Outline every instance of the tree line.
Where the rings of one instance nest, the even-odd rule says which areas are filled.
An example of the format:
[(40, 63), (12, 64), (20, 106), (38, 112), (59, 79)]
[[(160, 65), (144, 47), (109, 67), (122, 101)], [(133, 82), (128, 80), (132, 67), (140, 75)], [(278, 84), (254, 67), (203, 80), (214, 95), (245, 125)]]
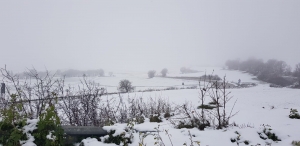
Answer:
[(259, 79), (270, 83), (282, 86), (288, 86), (293, 85), (299, 87), (300, 79), (300, 63), (298, 63), (292, 71), (292, 67), (285, 62), (285, 61), (273, 59), (270, 59), (265, 62), (262, 59), (250, 58), (247, 60), (243, 61), (236, 59), (238, 60), (227, 60), (225, 64), (229, 70), (238, 70), (246, 72), (251, 74), (255, 76)]
[[(83, 76), (88, 77), (101, 76), (105, 76), (105, 71), (103, 69), (89, 70), (80, 70), (70, 69), (65, 71), (57, 70), (54, 75), (53, 73), (54, 76), (63, 77), (81, 77)], [(42, 77), (48, 76), (46, 75), (50, 73), (47, 71), (38, 71), (35, 69), (27, 69), (29, 70), (21, 73), (15, 74), (21, 79), (23, 79), (30, 78), (32, 74), (37, 74)], [(109, 74), (111, 77), (113, 73), (110, 72)]]

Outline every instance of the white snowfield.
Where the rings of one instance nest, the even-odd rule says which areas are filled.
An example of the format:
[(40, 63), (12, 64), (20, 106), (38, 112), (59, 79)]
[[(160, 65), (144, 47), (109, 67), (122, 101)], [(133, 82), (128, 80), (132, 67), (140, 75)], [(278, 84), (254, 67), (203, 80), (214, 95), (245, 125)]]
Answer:
[[(190, 137), (188, 131), (194, 136), (192, 141), (199, 141), (201, 146), (233, 146), (238, 144), (232, 143), (230, 139), (238, 137), (237, 132), (241, 135), (240, 138), (241, 143), (238, 145), (244, 145), (245, 140), (249, 141), (250, 145), (257, 145), (259, 144), (263, 146), (267, 144), (274, 146), (290, 146), (293, 141), (300, 141), (300, 119), (289, 119), (290, 109), (292, 108), (300, 110), (300, 89), (278, 88), (270, 88), (268, 84), (253, 80), (254, 77), (248, 74), (234, 71), (223, 70), (217, 67), (213, 72), (221, 77), (226, 74), (226, 77), (229, 82), (237, 82), (239, 78), (243, 82), (253, 82), (258, 84), (257, 86), (249, 88), (235, 89), (228, 89), (233, 97), (227, 108), (229, 113), (236, 99), (237, 101), (234, 108), (233, 113), (238, 112), (238, 114), (231, 118), (230, 123), (234, 122), (240, 126), (233, 126), (219, 130), (207, 128), (203, 131), (196, 129), (175, 129), (173, 125), (166, 120), (161, 123), (150, 123), (147, 118), (144, 123), (134, 125), (134, 129), (141, 131), (154, 131), (154, 128), (160, 125), (160, 129), (162, 132), (160, 134), (166, 146), (180, 146), (185, 143), (189, 146), (190, 144)], [(175, 104), (182, 104), (185, 102), (189, 102), (196, 106), (199, 105), (199, 89), (187, 89), (183, 90), (162, 91), (138, 93), (123, 94), (123, 98), (133, 97), (138, 98), (164, 98)], [(143, 76), (134, 80), (135, 76), (127, 78), (132, 80), (133, 84), (153, 84), (155, 83), (168, 85), (169, 80), (173, 84), (176, 80), (158, 78), (148, 79)], [(269, 139), (265, 140), (260, 138), (258, 132), (261, 132), (263, 128), (262, 124), (271, 126), (272, 132), (276, 134), (281, 141), (275, 142)], [(112, 146), (116, 144), (107, 144), (100, 142), (93, 138), (88, 138), (81, 141), (87, 146), (94, 146), (103, 145)], [(117, 130), (118, 134), (122, 132), (126, 124), (116, 124), (113, 126), (103, 127), (108, 130)], [(144, 139), (144, 143), (148, 146), (154, 145), (155, 141), (153, 135), (149, 135)], [(192, 74), (169, 74), (169, 76), (199, 76), (204, 74), (204, 72)], [(140, 141), (138, 133), (134, 133), (134, 138), (133, 143), (129, 146), (138, 146)], [(164, 131), (164, 130), (168, 130), (171, 137), (172, 145)], [(213, 68), (206, 69), (207, 74), (210, 74)], [(209, 102), (208, 97), (205, 102)], [(194, 146), (198, 145), (194, 143)]]
[[(237, 131), (240, 135), (240, 146), (245, 145), (244, 140), (249, 141), (249, 145), (259, 145), (263, 146), (267, 144), (274, 146), (291, 146), (292, 141), (300, 141), (300, 119), (290, 119), (289, 116), (291, 107), (300, 111), (300, 89), (278, 88), (270, 88), (268, 84), (255, 80), (253, 80), (254, 76), (236, 71), (224, 70), (220, 68), (195, 68), (202, 72), (190, 74), (181, 74), (171, 70), (168, 76), (176, 77), (185, 76), (195, 77), (211, 73), (219, 75), (221, 78), (225, 75), (228, 82), (237, 82), (240, 78), (242, 82), (248, 82), (257, 83), (257, 86), (248, 88), (228, 89), (233, 97), (227, 106), (227, 113), (229, 113), (235, 102), (237, 100), (232, 113), (238, 112), (239, 113), (230, 119), (230, 124), (235, 123), (239, 126), (231, 126), (225, 129), (218, 130), (211, 128), (207, 128), (203, 131), (196, 129), (175, 129), (169, 121), (165, 119), (160, 123), (153, 123), (146, 119), (144, 123), (134, 125), (134, 129), (140, 131), (155, 131), (155, 127), (160, 126), (160, 134), (165, 146), (181, 146), (185, 143), (190, 146), (190, 139), (189, 132), (193, 135), (192, 140), (199, 141), (201, 146), (233, 146), (238, 144), (231, 142), (231, 138), (238, 138)], [(91, 79), (107, 87), (108, 92), (112, 92), (117, 91), (118, 82), (123, 79), (127, 79), (131, 81), (134, 86), (149, 86), (144, 89), (151, 87), (156, 88), (164, 88), (176, 85), (180, 87), (183, 81), (187, 85), (198, 84), (198, 81), (190, 81), (178, 79), (171, 79), (156, 77), (152, 79), (148, 79), (147, 74), (143, 73), (131, 72), (133, 73), (115, 73), (115, 77), (96, 77)], [(199, 95), (199, 89), (185, 89), (181, 90), (175, 90), (148, 92), (137, 92), (126, 94), (121, 94), (123, 101), (127, 101), (127, 97), (134, 98), (162, 98), (167, 99), (172, 104), (180, 105), (186, 102), (188, 102), (196, 106), (200, 105)], [(258, 133), (263, 130), (263, 124), (271, 125), (272, 132), (276, 134), (281, 141), (275, 142), (269, 139), (265, 140), (260, 138)], [(82, 141), (85, 146), (115, 146), (115, 144), (109, 144), (97, 141), (95, 138), (87, 138)], [(116, 125), (103, 127), (107, 130), (116, 130), (116, 134), (123, 132), (127, 124), (114, 124)], [(155, 132), (151, 132), (144, 140), (144, 144), (148, 146), (153, 146), (155, 142), (154, 136)], [(134, 137), (131, 146), (138, 146), (140, 141), (139, 133), (133, 133)], [(76, 85), (80, 83), (79, 78), (66, 78), (67, 84)], [(29, 140), (22, 142), (23, 146), (34, 146), (34, 138), (31, 136)], [(36, 121), (34, 120), (25, 128), (26, 132), (31, 131), (36, 127)], [(171, 142), (165, 132), (166, 129), (170, 135)], [(114, 97), (119, 98), (118, 95), (111, 95), (107, 98)], [(205, 101), (207, 104), (210, 100), (208, 96)], [(198, 146), (195, 142), (193, 146)], [(139, 90), (144, 87), (138, 87)]]

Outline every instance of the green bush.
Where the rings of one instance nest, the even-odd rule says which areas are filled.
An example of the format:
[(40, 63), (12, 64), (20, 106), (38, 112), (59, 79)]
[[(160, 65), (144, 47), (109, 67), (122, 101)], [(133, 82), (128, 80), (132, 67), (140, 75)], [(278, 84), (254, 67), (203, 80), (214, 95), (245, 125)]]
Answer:
[(53, 105), (51, 105), (46, 109), (45, 113), (41, 114), (39, 118), (39, 122), (37, 124), (37, 130), (36, 128), (33, 132), (33, 135), (35, 139), (34, 143), (39, 146), (41, 145), (46, 146), (62, 146), (64, 145), (64, 141), (63, 136), (64, 136), (64, 132), (60, 125), (60, 120), (55, 111), (55, 109)]
[(131, 138), (129, 137), (124, 136), (127, 134), (125, 132), (120, 134), (121, 135), (118, 135), (114, 136), (115, 131), (113, 130), (114, 131), (110, 131), (108, 134), (108, 139), (107, 137), (104, 141), (104, 143), (113, 143), (119, 145), (120, 145), (122, 142), (124, 146), (126, 146), (131, 143), (132, 143)]
[(23, 141), (27, 140), (27, 137), (25, 133), (23, 133), (21, 129), (25, 126), (25, 122), (21, 121), (18, 123), (13, 124), (5, 122), (0, 122), (0, 143), (6, 146), (21, 146), (20, 142), (21, 140)]
[[(20, 104), (10, 104), (8, 108), (4, 109), (1, 109), (2, 120), (0, 123), (0, 143), (6, 146), (21, 146), (20, 140), (21, 141), (27, 140), (27, 138), (26, 134), (22, 132), (22, 129), (25, 125), (26, 124), (25, 119), (26, 118), (21, 115), (20, 116), (20, 111), (22, 111), (22, 105)], [(18, 95), (12, 94), (11, 97), (11, 102), (13, 102), (16, 100), (17, 96)]]
[(127, 146), (132, 143), (133, 137), (134, 139), (133, 133), (136, 132), (133, 128), (134, 126), (134, 121), (130, 121), (127, 125), (127, 126), (122, 133), (118, 135), (113, 135), (115, 134), (115, 130), (112, 130), (108, 132), (108, 136), (104, 138), (104, 143), (113, 143), (118, 145), (122, 144), (123, 146)]

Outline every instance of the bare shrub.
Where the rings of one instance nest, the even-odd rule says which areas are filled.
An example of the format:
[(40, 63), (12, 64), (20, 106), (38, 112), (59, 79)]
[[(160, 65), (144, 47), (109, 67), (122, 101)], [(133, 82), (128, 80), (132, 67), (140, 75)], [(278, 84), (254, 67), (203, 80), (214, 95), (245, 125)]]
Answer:
[[(99, 85), (99, 84), (96, 83), (92, 81), (88, 81), (84, 76), (82, 80), (81, 79), (81, 84), (79, 85), (77, 90), (75, 90), (69, 86), (65, 91), (67, 92), (65, 94), (64, 91), (64, 80), (61, 80), (58, 85), (59, 85), (60, 92), (65, 96), (59, 101), (59, 105), (58, 109), (62, 111), (63, 115), (61, 115), (61, 119), (64, 123), (65, 124), (77, 126), (89, 126), (91, 125), (96, 126), (100, 126), (101, 124), (99, 118), (100, 120), (99, 113), (99, 103), (101, 103), (101, 94), (103, 93)], [(76, 95), (77, 96), (72, 96), (72, 95)]]
[[(182, 105), (175, 107), (175, 116), (171, 118), (170, 119), (169, 121), (177, 128), (179, 129), (184, 128), (193, 128), (195, 127), (199, 129), (200, 130), (204, 130), (204, 128), (210, 126), (210, 124), (209, 120), (206, 119), (209, 119), (201, 115), (203, 114), (199, 111), (193, 106), (189, 103), (187, 102)], [(203, 117), (205, 118), (204, 120)]]
[[(2, 99), (3, 103), (12, 104), (4, 101), (9, 101), (10, 95), (15, 94), (16, 98), (14, 102), (18, 103), (19, 102), (25, 102), (21, 104), (22, 112), (19, 114), (32, 118), (36, 118), (46, 109), (48, 104), (55, 102), (55, 98), (58, 97), (56, 85), (58, 81), (54, 79), (54, 74), (50, 74), (47, 70), (43, 75), (39, 75), (37, 70), (33, 69), (29, 70), (25, 72), (28, 78), (21, 81), (19, 76), (9, 71), (5, 68), (0, 69), (3, 79), (2, 81), (7, 84), (6, 89), (8, 95)], [(3, 108), (6, 108), (5, 104), (2, 104)]]
[[(173, 125), (178, 128), (192, 128), (196, 127), (200, 130), (204, 130), (205, 127), (214, 126), (219, 129), (229, 126), (229, 119), (237, 113), (232, 114), (233, 106), (229, 114), (226, 112), (227, 104), (231, 99), (230, 92), (227, 92), (226, 87), (227, 82), (224, 76), (223, 82), (211, 81), (211, 78), (203, 81), (203, 83), (199, 82), (200, 89), (200, 93), (199, 97), (201, 105), (196, 108), (191, 104), (187, 102), (185, 104), (175, 107), (175, 116), (169, 119)], [(213, 101), (209, 102), (214, 104), (214, 106), (206, 105), (204, 104), (207, 97), (208, 97)], [(216, 119), (217, 123), (214, 123)]]
[[(217, 129), (221, 129), (227, 127), (229, 124), (229, 119), (238, 113), (232, 113), (234, 106), (233, 106), (229, 114), (226, 112), (227, 104), (232, 98), (232, 96), (230, 96), (230, 92), (227, 91), (226, 86), (229, 83), (227, 82), (226, 81), (226, 76), (224, 76), (222, 83), (218, 83), (216, 80), (213, 84), (213, 88), (210, 89), (209, 95), (213, 102), (215, 103), (216, 107), (211, 113), (217, 120)], [(235, 101), (234, 105), (235, 105), (236, 101)]]

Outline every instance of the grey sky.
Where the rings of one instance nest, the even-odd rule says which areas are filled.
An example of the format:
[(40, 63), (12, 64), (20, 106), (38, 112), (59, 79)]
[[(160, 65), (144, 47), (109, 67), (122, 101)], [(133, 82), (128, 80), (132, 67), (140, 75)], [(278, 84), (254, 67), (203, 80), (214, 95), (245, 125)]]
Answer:
[(228, 59), (256, 57), (266, 60), (272, 58), (281, 59), (292, 65), (300, 61), (300, 0), (207, 0), (203, 1), (199, 0), (194, 1), (170, 0), (166, 1), (156, 0), (127, 0), (117, 1), (113, 0), (101, 1), (97, 0), (93, 1), (45, 1), (38, 0), (34, 1), (0, 1), (0, 66), (7, 64), (10, 69), (22, 71), (27, 67), (35, 67), (39, 69), (66, 69), (70, 68), (83, 69), (94, 69), (103, 68), (107, 70), (120, 70), (128, 68), (137, 68), (142, 70), (157, 69), (164, 67), (175, 67), (201, 65), (222, 65)]

